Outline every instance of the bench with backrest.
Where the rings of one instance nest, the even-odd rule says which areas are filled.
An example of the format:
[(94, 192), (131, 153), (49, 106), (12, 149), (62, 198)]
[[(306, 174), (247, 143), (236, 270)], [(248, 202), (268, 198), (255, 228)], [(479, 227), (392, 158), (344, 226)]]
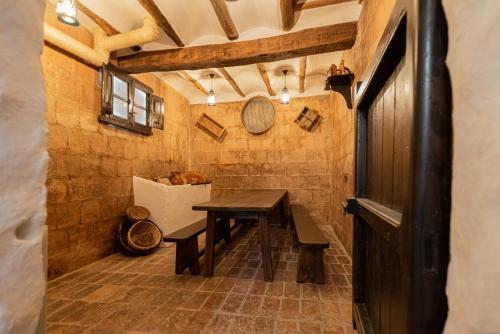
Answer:
[[(203, 219), (188, 225), (178, 230), (163, 236), (163, 240), (166, 242), (172, 242), (176, 243), (176, 253), (175, 274), (182, 274), (185, 269), (188, 267), (192, 275), (199, 275), (200, 273), (199, 257), (204, 254), (204, 251), (199, 252), (198, 247), (198, 235), (206, 231), (206, 219)], [(215, 239), (216, 243), (222, 239), (224, 239), (227, 244), (231, 243), (231, 231), (229, 219), (221, 219), (216, 222)]]
[(293, 245), (299, 247), (299, 252), (297, 268), (297, 283), (303, 283), (308, 279), (313, 282), (323, 284), (325, 280), (323, 254), (323, 249), (329, 248), (329, 242), (313, 220), (306, 208), (301, 205), (291, 205), (291, 212), (292, 214), (291, 219), (292, 229)]

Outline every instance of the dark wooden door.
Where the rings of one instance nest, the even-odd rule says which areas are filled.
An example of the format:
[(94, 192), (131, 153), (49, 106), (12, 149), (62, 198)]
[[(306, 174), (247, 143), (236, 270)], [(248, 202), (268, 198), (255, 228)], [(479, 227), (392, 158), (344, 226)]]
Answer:
[(448, 73), (444, 63), (447, 45), (447, 28), (440, 0), (404, 0), (397, 3), (381, 41), (372, 65), (363, 77), (356, 94), (356, 181), (355, 198), (348, 200), (346, 208), (354, 217), (353, 282), (353, 314), (356, 326), (361, 333), (403, 334), (408, 333), (440, 333), (444, 327), (447, 311), (445, 288), (449, 251), (449, 228), (451, 169), (451, 124), (450, 85)]

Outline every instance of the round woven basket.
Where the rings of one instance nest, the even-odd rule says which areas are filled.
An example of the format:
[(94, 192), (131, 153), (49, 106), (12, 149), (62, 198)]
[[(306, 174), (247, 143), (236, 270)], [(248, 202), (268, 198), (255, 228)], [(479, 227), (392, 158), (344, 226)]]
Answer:
[(152, 250), (160, 245), (162, 238), (162, 233), (158, 226), (152, 222), (147, 220), (142, 220), (133, 224), (128, 231), (127, 236), (127, 242), (128, 246), (136, 251), (142, 252), (146, 252)]
[(118, 241), (121, 246), (127, 253), (132, 254), (139, 255), (144, 253), (131, 248), (128, 243), (128, 232), (132, 224), (128, 221), (124, 221), (120, 223), (117, 235)]
[(134, 206), (129, 206), (126, 211), (127, 216), (128, 218), (131, 222), (135, 222), (148, 219), (150, 215), (150, 213), (145, 207), (132, 205)]

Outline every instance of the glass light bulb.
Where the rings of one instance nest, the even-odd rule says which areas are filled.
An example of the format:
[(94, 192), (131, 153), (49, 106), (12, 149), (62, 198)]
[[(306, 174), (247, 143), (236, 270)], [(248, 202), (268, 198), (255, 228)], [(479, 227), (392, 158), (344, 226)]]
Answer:
[(212, 90), (211, 89), (208, 95), (207, 102), (209, 106), (215, 106), (216, 104), (216, 96), (214, 91)]
[(288, 104), (290, 99), (287, 88), (286, 87), (282, 89), (281, 96), (281, 104)]
[(77, 17), (76, 2), (73, 0), (58, 0), (56, 6), (56, 11), (58, 19), (62, 22), (69, 25), (78, 26), (79, 24)]

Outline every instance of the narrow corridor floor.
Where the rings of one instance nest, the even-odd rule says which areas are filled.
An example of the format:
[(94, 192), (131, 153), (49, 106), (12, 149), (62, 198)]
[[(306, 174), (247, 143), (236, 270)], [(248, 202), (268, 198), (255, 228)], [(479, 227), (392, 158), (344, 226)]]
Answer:
[[(174, 275), (175, 246), (163, 247), (154, 253), (143, 257), (127, 257), (120, 254), (115, 254), (48, 283), (47, 318), (47, 330), (48, 334), (97, 333), (257, 333), (305, 333), (346, 334), (357, 333), (352, 329), (351, 294), (351, 261), (330, 228), (325, 225), (324, 230), (330, 241), (330, 248), (325, 251), (326, 284), (322, 285), (309, 283), (299, 284), (295, 282), (297, 262), (297, 252), (291, 245), (290, 230), (277, 227), (271, 227), (274, 281), (269, 283), (263, 281), (258, 228), (242, 228), (234, 236), (232, 244), (220, 247), (217, 253), (214, 277), (191, 276), (187, 270), (181, 275)], [(205, 263), (201, 257), (201, 267)]]

